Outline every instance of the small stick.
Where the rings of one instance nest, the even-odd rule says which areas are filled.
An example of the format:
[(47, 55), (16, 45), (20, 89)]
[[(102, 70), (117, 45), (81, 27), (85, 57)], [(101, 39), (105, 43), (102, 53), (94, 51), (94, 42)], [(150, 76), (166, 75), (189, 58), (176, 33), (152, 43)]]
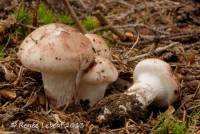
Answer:
[[(137, 42), (139, 43), (137, 44), (140, 45), (152, 43), (157, 41), (157, 42), (169, 40), (176, 41), (182, 41), (183, 39), (198, 38), (199, 38), (200, 34), (200, 32), (199, 31), (195, 31), (183, 32), (171, 34), (167, 32), (157, 30), (157, 29), (149, 27), (149, 26), (142, 24), (130, 24), (126, 25), (119, 26), (121, 25), (119, 25), (111, 26), (116, 29), (129, 28), (143, 27), (152, 31), (156, 33), (159, 33), (163, 35), (156, 36), (152, 36), (152, 35), (147, 38), (141, 34), (140, 35), (142, 39), (146, 39), (142, 41)], [(110, 26), (108, 25), (106, 26), (100, 27), (95, 29), (91, 31), (90, 32), (90, 33), (94, 33), (96, 32), (110, 29)], [(118, 44), (125, 45), (131, 45), (134, 43), (130, 42), (127, 42), (117, 41)], [(199, 42), (196, 43), (199, 44)], [(196, 45), (195, 42), (194, 45)]]
[(140, 37), (139, 32), (136, 40), (132, 46), (129, 50), (125, 55), (126, 56), (130, 55), (129, 54), (136, 45), (138, 44)]
[(37, 29), (38, 28), (30, 25), (28, 25), (21, 23), (17, 23), (17, 25), (25, 27), (30, 29), (33, 30)]
[(69, 0), (64, 0), (64, 4), (66, 5), (68, 11), (72, 18), (75, 22), (78, 28), (81, 32), (85, 34), (86, 32), (85, 28), (82, 26), (76, 14), (71, 6), (69, 2)]
[(18, 84), (22, 78), (23, 73), (25, 69), (24, 67), (23, 69), (22, 65), (19, 70), (17, 78), (13, 83), (14, 85), (18, 85)]
[(82, 7), (82, 8), (87, 9), (87, 7), (83, 1), (81, 0), (79, 0), (79, 2)]
[[(136, 23), (137, 24), (133, 24), (119, 25), (113, 25), (114, 28), (117, 29), (134, 28), (138, 28), (136, 27), (140, 28), (139, 27), (148, 29), (149, 30), (154, 32), (161, 33), (165, 35), (168, 35), (170, 33), (162, 30), (163, 31), (161, 31), (156, 28), (152, 28), (149, 26), (144, 24), (140, 24)], [(109, 28), (109, 26), (101, 26), (103, 27), (99, 27), (95, 29), (90, 31), (90, 33), (94, 33), (99, 31), (108, 30)]]
[(185, 122), (186, 120), (187, 112), (184, 108), (183, 113), (183, 117), (182, 121)]
[(32, 25), (32, 26), (36, 27), (34, 26), (38, 26), (37, 13), (40, 3), (40, 0), (36, 0), (36, 6), (33, 12)]
[(199, 80), (200, 80), (200, 75), (198, 76), (189, 76), (182, 78), (186, 81)]
[(180, 44), (178, 42), (174, 42), (164, 47), (160, 47), (156, 49), (152, 52), (150, 52), (140, 55), (134, 57), (130, 57), (128, 60), (129, 62), (132, 61), (143, 58), (149, 56), (153, 53), (153, 54), (157, 54), (162, 52), (170, 48), (176, 46), (174, 45)]
[(193, 98), (199, 97), (198, 96), (198, 95), (200, 92), (200, 82), (199, 82), (196, 90), (193, 96)]
[(107, 26), (108, 26), (108, 28), (122, 40), (126, 39), (125, 38), (124, 34), (123, 34), (111, 25), (108, 21), (109, 20), (105, 20), (107, 19), (98, 11), (94, 14), (96, 16), (101, 23), (102, 25)]

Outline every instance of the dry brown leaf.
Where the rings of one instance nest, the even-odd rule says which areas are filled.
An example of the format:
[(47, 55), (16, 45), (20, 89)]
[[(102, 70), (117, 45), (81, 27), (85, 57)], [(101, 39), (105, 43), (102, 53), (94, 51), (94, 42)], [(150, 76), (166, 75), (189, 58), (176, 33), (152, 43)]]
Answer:
[(166, 111), (165, 110), (164, 114), (169, 116), (173, 114), (175, 111), (175, 109), (171, 104)]
[(16, 132), (12, 131), (1, 131), (0, 129), (0, 134), (16, 134)]
[(0, 63), (0, 72), (3, 72), (4, 74), (5, 79), (10, 82), (13, 82), (16, 78), (17, 77), (13, 72), (8, 70), (5, 65), (4, 65)]
[(15, 99), (17, 95), (16, 96), (16, 91), (8, 89), (1, 89), (0, 92), (0, 96), (4, 98), (13, 99)]
[(119, 37), (117, 35), (113, 34), (112, 36), (113, 40), (117, 41), (118, 39), (119, 41)]
[(131, 39), (135, 37), (134, 36), (132, 32), (128, 31), (125, 33), (125, 36)]
[(16, 18), (13, 16), (8, 16), (8, 18), (4, 20), (1, 20), (0, 23), (0, 34), (4, 33), (10, 28), (16, 24)]
[(199, 130), (195, 133), (193, 134), (200, 134), (200, 130)]
[(187, 60), (188, 65), (192, 65), (195, 61), (196, 57), (196, 53), (194, 52), (192, 52), (189, 56)]

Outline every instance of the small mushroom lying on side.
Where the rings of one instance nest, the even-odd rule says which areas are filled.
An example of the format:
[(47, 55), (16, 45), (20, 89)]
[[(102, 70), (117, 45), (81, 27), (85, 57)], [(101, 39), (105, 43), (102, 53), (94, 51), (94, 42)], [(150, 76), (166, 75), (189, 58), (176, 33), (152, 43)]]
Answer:
[[(144, 119), (144, 115), (148, 112), (146, 108), (152, 103), (158, 107), (166, 107), (173, 103), (177, 99), (179, 95), (179, 83), (176, 79), (175, 75), (173, 75), (171, 68), (169, 64), (161, 60), (157, 59), (145, 59), (137, 64), (134, 71), (134, 84), (124, 93), (117, 94), (111, 95), (102, 99), (96, 103), (93, 107), (88, 110), (88, 116), (91, 121), (97, 123), (102, 126), (111, 126), (116, 123), (124, 126), (125, 119), (130, 118), (136, 121)], [(108, 110), (110, 112), (104, 112)]]
[(45, 25), (35, 30), (26, 37), (20, 46), (18, 56), (24, 66), (32, 70), (37, 71), (42, 73), (42, 77), (44, 86), (45, 93), (50, 101), (50, 104), (57, 108), (64, 107), (62, 106), (67, 106), (71, 103), (75, 102), (77, 96), (79, 83), (81, 76), (82, 72), (93, 62), (94, 58), (94, 52), (92, 48), (92, 45), (89, 39), (75, 29), (65, 25), (57, 23)]
[(90, 107), (92, 106), (98, 101), (103, 98), (106, 90), (109, 84), (117, 80), (118, 76), (118, 72), (114, 65), (113, 66), (112, 62), (105, 58), (100, 56), (97, 56), (96, 55), (94, 64), (87, 70), (83, 73), (83, 76), (80, 83), (79, 94), (78, 96), (79, 100), (83, 100), (83, 101), (87, 100), (89, 101), (89, 105)]
[(152, 103), (159, 107), (166, 107), (173, 103), (177, 98), (179, 94), (179, 84), (176, 78), (172, 73), (172, 72), (171, 68), (169, 64), (161, 60), (151, 58), (153, 59), (146, 59), (138, 63), (135, 68), (134, 73), (134, 84), (127, 90), (126, 94), (131, 95), (135, 94), (138, 99), (143, 105), (145, 107)]
[(101, 36), (94, 34), (85, 34), (85, 35), (92, 43), (94, 50), (96, 53), (96, 55), (101, 56), (110, 60), (112, 59), (111, 53), (109, 48), (104, 40)]

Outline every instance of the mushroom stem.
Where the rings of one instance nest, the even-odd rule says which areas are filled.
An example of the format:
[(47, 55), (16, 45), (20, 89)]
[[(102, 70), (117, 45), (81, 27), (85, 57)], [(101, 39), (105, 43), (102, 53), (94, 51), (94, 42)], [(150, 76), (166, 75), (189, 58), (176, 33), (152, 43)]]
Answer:
[[(160, 81), (158, 78), (151, 76), (148, 75), (150, 74), (146, 74), (142, 75), (139, 79), (138, 77), (138, 82), (135, 83), (129, 88), (132, 89), (125, 94), (132, 95), (136, 95), (136, 97), (140, 103), (142, 103), (144, 108), (148, 106), (148, 105), (152, 103), (159, 94), (159, 92), (161, 92), (158, 86), (157, 88), (156, 85), (161, 82)], [(144, 81), (145, 78), (145, 82), (140, 81), (141, 78)]]
[(88, 100), (90, 101), (89, 106), (90, 104), (90, 108), (92, 106), (102, 98), (103, 98), (105, 93), (105, 89), (108, 87), (108, 83), (93, 84), (85, 82), (87, 83), (84, 83), (84, 81), (81, 82), (85, 84), (82, 84), (80, 85), (81, 89), (85, 89), (82, 91), (81, 90), (78, 96), (78, 98), (81, 98), (81, 100)]
[(55, 72), (57, 73), (53, 73), (47, 72), (49, 73), (42, 72), (42, 75), (44, 87), (45, 93), (47, 96), (50, 102), (54, 107), (59, 108), (63, 107), (64, 106), (68, 105), (73, 102), (74, 102), (74, 97), (76, 94), (76, 72), (66, 73), (61, 73)]

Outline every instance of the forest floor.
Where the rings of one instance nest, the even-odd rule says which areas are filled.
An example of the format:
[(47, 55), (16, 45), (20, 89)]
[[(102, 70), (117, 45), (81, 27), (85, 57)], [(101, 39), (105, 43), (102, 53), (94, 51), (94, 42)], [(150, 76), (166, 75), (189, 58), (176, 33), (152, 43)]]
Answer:
[[(33, 16), (35, 9), (35, 2), (13, 0), (9, 1), (4, 0), (0, 0), (0, 97), (0, 134), (23, 133), (83, 133), (92, 134), (99, 133), (112, 134), (110, 133), (130, 134), (134, 133), (141, 134), (151, 133), (176, 134), (200, 134), (200, 3), (196, 0), (105, 0), (87, 0), (79, 1), (69, 0), (79, 19), (82, 20), (88, 16), (96, 16), (98, 19), (98, 27), (95, 26), (90, 29), (90, 25), (97, 25), (90, 22), (86, 26), (89, 33), (96, 33), (104, 37), (110, 48), (112, 53), (113, 62), (119, 71), (119, 80), (109, 86), (105, 96), (124, 92), (133, 81), (133, 71), (136, 64), (143, 59), (148, 58), (158, 58), (168, 62), (179, 79), (181, 84), (180, 91), (180, 96), (176, 103), (161, 112), (157, 112), (149, 111), (151, 113), (145, 121), (135, 121), (134, 118), (126, 118), (123, 123), (109, 124), (100, 125), (89, 120), (87, 110), (82, 110), (81, 108), (71, 107), (64, 111), (58, 111), (49, 108), (43, 89), (41, 74), (27, 69), (22, 66), (16, 55), (19, 46), (27, 34), (36, 28), (46, 23), (57, 22), (57, 20), (52, 20), (51, 16), (46, 18), (45, 11), (42, 17), (42, 10), (47, 10), (41, 7), (41, 17), (36, 26), (32, 25)], [(46, 0), (46, 4), (51, 10), (57, 14), (67, 14), (65, 5), (59, 0)], [(74, 26), (73, 20), (68, 19), (66, 23)], [(18, 9), (23, 6), (29, 10), (19, 11)], [(99, 18), (99, 11), (102, 16)], [(19, 14), (16, 16), (17, 10)], [(14, 15), (14, 18), (9, 15)], [(27, 19), (31, 20), (25, 21)]]

